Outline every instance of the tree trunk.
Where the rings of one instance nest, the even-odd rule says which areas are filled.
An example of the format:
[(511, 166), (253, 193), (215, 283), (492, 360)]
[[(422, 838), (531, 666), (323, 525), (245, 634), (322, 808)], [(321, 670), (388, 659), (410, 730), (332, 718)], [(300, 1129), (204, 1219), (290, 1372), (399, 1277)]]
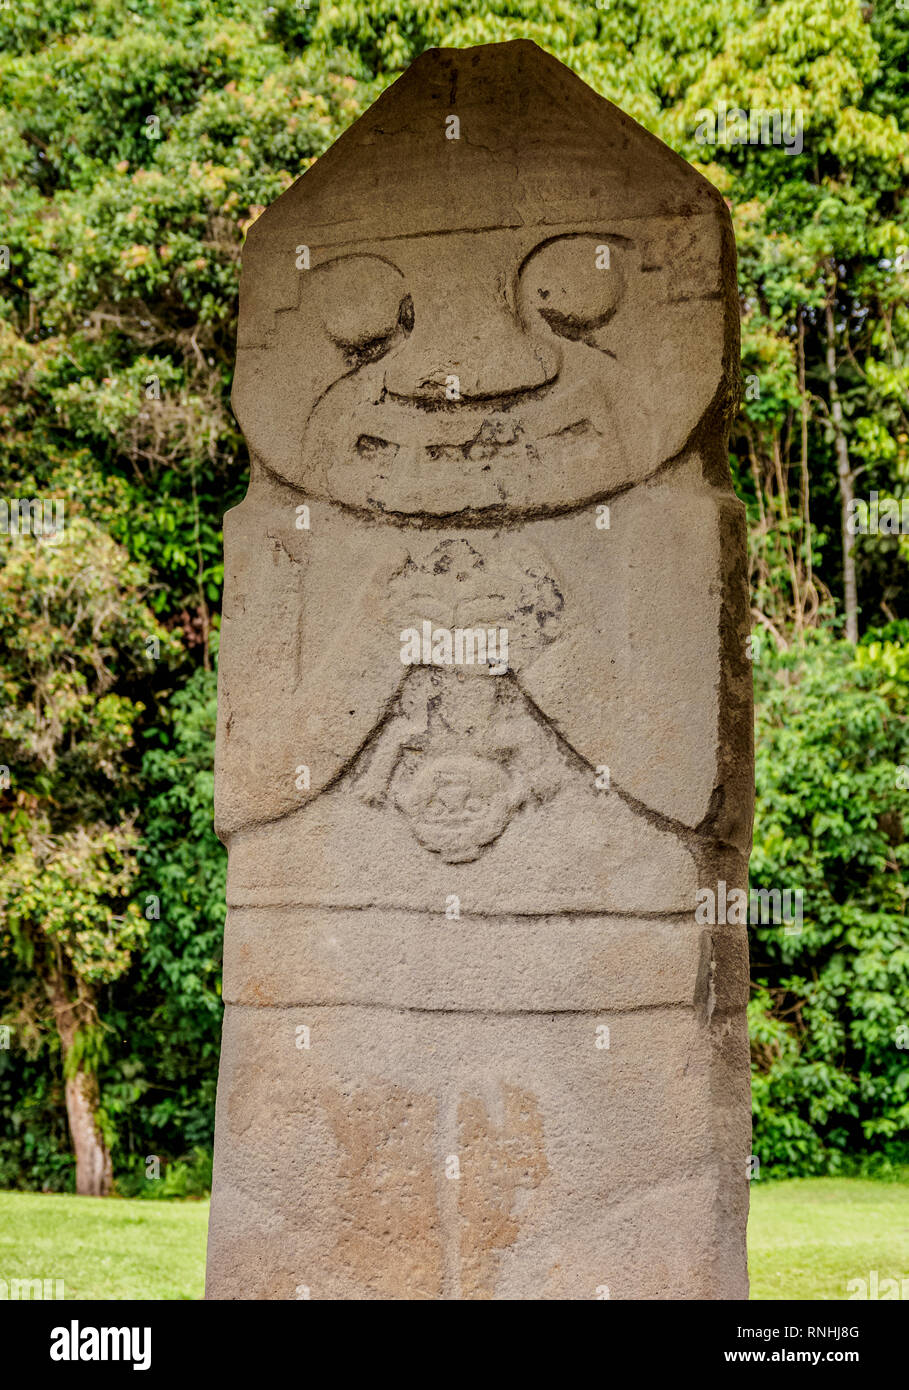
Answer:
[(111, 1156), (105, 1144), (97, 1122), (98, 1094), (95, 1078), (80, 1070), (65, 1082), (65, 1095), (68, 1121), (76, 1159), (76, 1195), (108, 1196), (112, 1186), (112, 1165)]
[[(69, 1126), (76, 1162), (76, 1195), (108, 1196), (112, 1187), (112, 1161), (98, 1123), (99, 1096), (96, 1078), (79, 1066), (65, 1081), (65, 1100)], [(67, 1071), (67, 1061), (75, 1042), (78, 1029), (77, 1007), (67, 998), (62, 980), (56, 980), (52, 992), (55, 1019), (62, 1049), (65, 1075)]]
[(856, 537), (850, 533), (847, 524), (853, 498), (853, 476), (850, 464), (848, 445), (843, 425), (843, 415), (836, 374), (834, 311), (832, 301), (828, 301), (826, 308), (826, 362), (829, 379), (830, 414), (834, 432), (837, 468), (841, 505), (841, 526), (844, 573), (844, 604), (847, 639), (856, 644), (858, 640), (858, 600), (854, 550)]

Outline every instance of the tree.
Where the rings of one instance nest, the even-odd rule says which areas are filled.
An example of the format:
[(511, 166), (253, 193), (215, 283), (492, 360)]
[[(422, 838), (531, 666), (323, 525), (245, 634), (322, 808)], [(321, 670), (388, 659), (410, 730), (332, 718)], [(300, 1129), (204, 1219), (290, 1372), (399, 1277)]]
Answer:
[(103, 1196), (111, 1187), (111, 1159), (96, 1075), (104, 1044), (104, 1028), (99, 1016), (99, 988), (122, 975), (145, 934), (145, 919), (129, 893), (136, 878), (138, 838), (131, 813), (116, 812), (130, 778), (126, 758), (141, 705), (116, 692), (117, 666), (136, 669), (163, 648), (173, 653), (175, 640), (160, 628), (140, 597), (146, 576), (111, 539), (85, 518), (76, 516), (54, 540), (22, 535), (9, 545), (0, 573), (0, 674), (4, 703), (0, 719), (0, 746), (8, 769), (0, 825), (5, 854), (0, 876), (0, 957), (5, 967), (6, 1020), (18, 1026), (26, 1047), (52, 1026), (62, 1055), (67, 1113), (76, 1160), (76, 1191)]

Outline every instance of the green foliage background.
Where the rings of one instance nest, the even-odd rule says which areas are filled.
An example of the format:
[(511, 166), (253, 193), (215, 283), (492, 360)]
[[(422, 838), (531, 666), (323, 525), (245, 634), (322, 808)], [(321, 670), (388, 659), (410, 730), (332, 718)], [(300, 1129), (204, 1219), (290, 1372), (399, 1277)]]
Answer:
[[(210, 826), (222, 513), (243, 496), (247, 460), (229, 405), (240, 251), (245, 229), (423, 48), (533, 38), (702, 169), (725, 193), (735, 220), (740, 266), (745, 403), (730, 446), (735, 484), (748, 509), (756, 643), (758, 812), (751, 884), (804, 889), (803, 934), (757, 927), (753, 944), (754, 1149), (765, 1175), (891, 1169), (909, 1160), (909, 1037), (905, 801), (909, 779), (909, 541), (901, 536), (860, 538), (855, 548), (861, 642), (842, 637), (844, 561), (835, 400), (853, 486), (901, 498), (909, 469), (909, 215), (909, 11), (897, 0), (669, 0), (658, 7), (639, 0), (303, 4), (292, 0), (18, 0), (0, 9), (0, 240), (11, 262), (0, 278), (0, 463), (4, 497), (64, 496), (69, 540), (60, 548), (0, 549), (0, 762), (11, 770), (0, 804), (0, 1000), (13, 1045), (0, 1051), (0, 1185), (67, 1190), (74, 1179), (63, 1101), (64, 1066), (45, 979), (86, 991), (77, 1054), (98, 1078), (102, 1122), (121, 1192), (170, 1196), (204, 1191), (208, 1178), (220, 1024), (219, 970), (225, 859)], [(797, 157), (768, 146), (706, 147), (696, 142), (697, 112), (718, 104), (803, 111), (806, 145)], [(163, 1156), (165, 1183), (145, 1181), (147, 1154)]]

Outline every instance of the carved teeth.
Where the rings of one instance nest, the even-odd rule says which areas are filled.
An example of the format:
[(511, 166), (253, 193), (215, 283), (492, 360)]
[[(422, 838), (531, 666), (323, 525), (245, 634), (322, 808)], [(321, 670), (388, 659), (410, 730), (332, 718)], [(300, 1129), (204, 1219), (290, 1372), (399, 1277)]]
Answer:
[(357, 440), (355, 448), (357, 453), (364, 458), (387, 461), (391, 461), (396, 455), (398, 451), (398, 445), (376, 436), (361, 434)]
[(519, 425), (511, 417), (499, 415), (488, 417), (484, 420), (477, 438), (478, 443), (493, 445), (502, 445), (514, 443), (523, 431)]

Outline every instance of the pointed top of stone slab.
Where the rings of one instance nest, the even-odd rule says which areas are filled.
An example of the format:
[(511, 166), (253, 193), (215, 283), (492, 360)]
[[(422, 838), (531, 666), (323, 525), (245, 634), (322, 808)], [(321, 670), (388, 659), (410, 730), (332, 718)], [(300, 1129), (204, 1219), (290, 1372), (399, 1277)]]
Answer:
[[(719, 192), (677, 154), (532, 41), (518, 40), (463, 49), (434, 49), (424, 52), (360, 119), (260, 217), (249, 235), (253, 244), (304, 236), (322, 245), (449, 231), (565, 223), (575, 218), (619, 220), (725, 212)], [(458, 138), (449, 137), (451, 116), (459, 122)]]

